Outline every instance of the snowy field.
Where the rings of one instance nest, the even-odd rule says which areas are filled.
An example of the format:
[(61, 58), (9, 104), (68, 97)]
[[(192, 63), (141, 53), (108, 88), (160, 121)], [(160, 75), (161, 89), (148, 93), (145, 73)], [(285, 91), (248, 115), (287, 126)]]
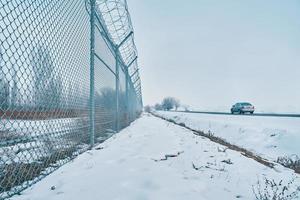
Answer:
[[(84, 133), (86, 130), (86, 124), (89, 120), (86, 118), (64, 118), (62, 119), (40, 120), (0, 120), (0, 133), (7, 133), (4, 135), (0, 135), (0, 168), (2, 163), (8, 164), (15, 163), (31, 163), (48, 156), (55, 151), (58, 150), (78, 145), (79, 138), (84, 138)], [(73, 138), (73, 142), (70, 138)], [(81, 146), (85, 146), (83, 143)]]
[[(130, 126), (90, 151), (79, 156), (72, 162), (65, 165), (32, 187), (11, 199), (16, 200), (80, 200), (84, 199), (91, 200), (97, 199), (112, 200), (184, 200), (220, 200), (245, 199), (254, 200), (253, 188), (257, 191), (257, 181), (265, 177), (276, 182), (283, 180), (282, 187), (289, 181), (295, 179), (289, 189), (293, 189), (300, 184), (298, 176), (291, 170), (276, 165), (274, 169), (269, 168), (249, 158), (244, 157), (238, 152), (233, 151), (194, 134), (186, 129), (147, 114), (145, 114)], [(267, 185), (268, 190), (272, 188)]]
[(276, 117), (271, 117), (249, 116), (245, 115), (241, 116), (237, 115), (216, 115), (193, 113), (169, 112), (159, 111), (158, 114), (166, 118), (171, 119), (179, 123), (183, 123), (187, 126), (196, 130), (202, 131), (206, 133), (211, 133), (233, 144), (243, 147), (264, 157), (271, 160), (276, 160), (278, 157), (287, 156), (291, 157), (300, 156), (300, 148), (299, 144), (300, 138), (300, 118)]

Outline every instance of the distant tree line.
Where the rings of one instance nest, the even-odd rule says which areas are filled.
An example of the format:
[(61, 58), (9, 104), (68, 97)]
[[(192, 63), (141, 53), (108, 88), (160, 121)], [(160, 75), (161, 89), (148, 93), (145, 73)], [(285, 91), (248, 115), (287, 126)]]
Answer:
[[(26, 70), (30, 70), (30, 73), (23, 72), (21, 69), (11, 64), (11, 60), (4, 62), (4, 56), (7, 56), (0, 46), (0, 111), (21, 109), (24, 110), (36, 109), (45, 111), (55, 109), (78, 109), (78, 106), (85, 108), (89, 106), (89, 95), (86, 94), (84, 88), (80, 86), (81, 82), (73, 82), (63, 79), (63, 75), (61, 69), (56, 68), (59, 67), (54, 61), (50, 51), (45, 47), (38, 45), (32, 49), (28, 58), (29, 62)], [(116, 107), (116, 92), (114, 88), (105, 87), (95, 92), (95, 103), (98, 108), (114, 111)], [(119, 108), (125, 111), (126, 93), (119, 91)]]
[(0, 109), (7, 109), (7, 108), (9, 105), (9, 86), (7, 82), (5, 80), (4, 68), (4, 64), (2, 48), (0, 46)]
[(54, 64), (49, 52), (46, 48), (39, 46), (32, 51), (32, 57), (31, 64), (33, 68), (34, 79), (33, 83), (34, 89), (34, 98), (35, 106), (40, 108), (51, 107), (55, 107), (59, 108), (62, 102), (62, 83), (60, 73), (56, 72), (55, 73)]
[[(106, 110), (115, 110), (116, 108), (116, 90), (112, 88), (106, 87), (103, 88), (99, 91), (101, 92), (95, 91), (95, 106), (99, 108), (100, 107)], [(120, 91), (119, 94), (119, 109), (121, 110), (125, 110), (126, 108), (126, 93)]]
[(6, 108), (14, 109), (19, 107), (26, 108), (34, 107), (37, 108), (59, 108), (62, 102), (62, 87), (61, 74), (55, 71), (55, 66), (48, 50), (48, 49), (39, 45), (32, 49), (29, 59), (30, 61), (30, 65), (26, 66), (27, 70), (31, 70), (29, 73), (23, 70), (18, 66), (14, 64), (12, 58), (5, 63), (3, 58), (5, 54), (0, 47), (0, 109), (8, 109)]
[(168, 110), (166, 111), (174, 109), (177, 110), (180, 106), (180, 101), (177, 99), (173, 97), (165, 97), (160, 104), (158, 103), (154, 105), (154, 109), (157, 110)]

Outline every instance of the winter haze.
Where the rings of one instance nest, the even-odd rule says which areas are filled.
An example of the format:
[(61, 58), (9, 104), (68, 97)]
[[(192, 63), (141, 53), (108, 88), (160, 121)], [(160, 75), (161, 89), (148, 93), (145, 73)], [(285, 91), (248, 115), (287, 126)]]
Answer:
[(226, 1), (202, 0), (179, 1), (175, 0), (128, 0), (132, 19), (135, 29), (135, 35), (137, 46), (139, 50), (139, 63), (141, 67), (141, 74), (143, 85), (144, 104), (153, 104), (167, 96), (173, 96), (179, 98), (183, 104), (187, 104), (195, 108), (203, 110), (228, 110), (231, 105), (238, 101), (248, 101), (254, 104), (259, 111), (285, 112), (300, 112), (300, 36), (300, 2), (296, 0), (285, 1), (273, 0), (262, 1), (258, 0), (244, 1), (230, 0)]

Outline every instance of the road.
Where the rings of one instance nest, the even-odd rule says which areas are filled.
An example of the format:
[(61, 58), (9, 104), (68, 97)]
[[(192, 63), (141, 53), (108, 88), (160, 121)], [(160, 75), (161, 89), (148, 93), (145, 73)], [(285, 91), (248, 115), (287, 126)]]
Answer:
[[(256, 113), (252, 114), (243, 114), (238, 116), (260, 116), (277, 117), (296, 117), (300, 118), (300, 114), (295, 114), (279, 113)], [(169, 111), (172, 112), (176, 112), (193, 113), (207, 114), (222, 115), (234, 115), (228, 112), (216, 112), (200, 111)], [(239, 114), (234, 114), (237, 115)]]

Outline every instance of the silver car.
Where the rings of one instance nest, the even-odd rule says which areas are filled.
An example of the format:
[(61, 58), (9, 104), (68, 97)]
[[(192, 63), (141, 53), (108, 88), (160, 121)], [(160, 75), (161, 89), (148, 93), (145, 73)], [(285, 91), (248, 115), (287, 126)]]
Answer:
[(232, 106), (231, 111), (232, 114), (236, 113), (243, 114), (249, 112), (247, 113), (253, 114), (255, 109), (253, 105), (247, 102), (239, 102), (241, 103), (237, 103)]

